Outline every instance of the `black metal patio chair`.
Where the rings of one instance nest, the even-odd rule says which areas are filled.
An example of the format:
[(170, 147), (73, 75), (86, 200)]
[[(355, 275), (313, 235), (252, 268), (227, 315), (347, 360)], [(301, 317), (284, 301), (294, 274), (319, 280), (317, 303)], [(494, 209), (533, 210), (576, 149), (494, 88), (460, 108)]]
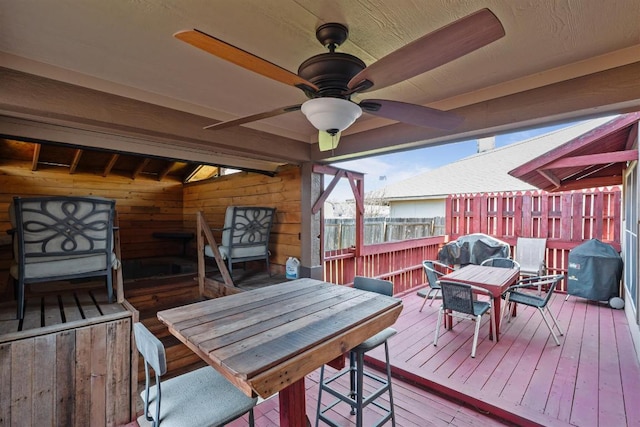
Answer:
[[(564, 277), (564, 275), (549, 275), (542, 276), (529, 277), (519, 281), (514, 285), (508, 288), (503, 295), (505, 300), (505, 307), (513, 303), (515, 303), (536, 308), (540, 313), (554, 340), (559, 347), (560, 343), (545, 313), (545, 310), (551, 318), (560, 335), (564, 335), (554, 315), (547, 306), (558, 284)], [(508, 309), (509, 317), (509, 322), (514, 310)], [(531, 293), (526, 291), (531, 289)]]
[[(441, 280), (440, 283), (443, 301), (439, 313), (434, 339), (434, 346), (437, 346), (439, 335), (440, 326), (446, 310), (449, 310), (451, 316), (462, 319), (472, 320), (476, 321), (471, 354), (471, 358), (475, 358), (477, 343), (482, 315), (489, 313), (492, 330), (495, 334), (496, 328), (492, 302), (493, 300), (491, 293), (485, 289), (467, 284), (444, 280)], [(476, 299), (474, 293), (480, 293), (489, 296), (489, 301)]]
[(439, 278), (448, 273), (455, 270), (451, 267), (438, 261), (426, 260), (422, 264), (429, 286), (429, 290), (425, 292), (423, 291), (418, 291), (424, 293), (424, 300), (419, 311), (421, 312), (425, 304), (431, 295), (431, 301), (429, 305), (431, 306), (440, 289)]

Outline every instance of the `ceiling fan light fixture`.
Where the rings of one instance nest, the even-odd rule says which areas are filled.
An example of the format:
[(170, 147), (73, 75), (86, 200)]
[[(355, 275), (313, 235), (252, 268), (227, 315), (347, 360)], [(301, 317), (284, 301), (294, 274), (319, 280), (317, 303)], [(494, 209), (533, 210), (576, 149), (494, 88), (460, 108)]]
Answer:
[(350, 101), (344, 99), (327, 97), (311, 99), (303, 103), (301, 109), (311, 124), (318, 130), (327, 132), (330, 134), (336, 134), (344, 130), (354, 123), (356, 119), (360, 117), (362, 113), (362, 109), (356, 104)]

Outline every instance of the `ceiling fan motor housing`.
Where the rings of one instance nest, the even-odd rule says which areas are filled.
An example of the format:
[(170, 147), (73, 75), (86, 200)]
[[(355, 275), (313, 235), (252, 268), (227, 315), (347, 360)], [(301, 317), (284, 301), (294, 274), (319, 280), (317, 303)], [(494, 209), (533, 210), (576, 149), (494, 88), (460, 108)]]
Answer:
[(335, 52), (335, 48), (348, 39), (348, 29), (345, 25), (337, 23), (326, 23), (316, 28), (316, 37), (321, 44), (329, 49), (329, 52), (313, 56), (302, 63), (298, 70), (298, 75), (317, 86), (320, 90), (315, 93), (305, 93), (310, 97), (334, 97), (346, 99), (350, 98), (347, 85), (351, 78), (367, 67), (362, 60), (350, 54)]
[(317, 55), (310, 58), (303, 62), (298, 69), (298, 75), (303, 78), (316, 85), (320, 89), (315, 96), (322, 97), (336, 97), (345, 99), (349, 99), (349, 95), (345, 95), (348, 91), (347, 85), (351, 78), (367, 67), (364, 62), (355, 56), (345, 53), (330, 52)]

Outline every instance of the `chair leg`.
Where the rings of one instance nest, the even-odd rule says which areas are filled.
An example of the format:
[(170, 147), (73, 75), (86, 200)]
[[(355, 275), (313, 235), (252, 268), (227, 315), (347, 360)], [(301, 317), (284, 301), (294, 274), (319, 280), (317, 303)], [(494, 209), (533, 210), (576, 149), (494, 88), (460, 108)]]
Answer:
[(538, 308), (538, 309), (542, 316), (544, 321), (548, 328), (555, 342), (560, 347), (560, 343), (556, 335), (553, 330), (551, 325), (548, 320), (544, 312), (544, 309), (540, 308)]
[(387, 376), (388, 386), (389, 402), (391, 414), (392, 427), (395, 427), (396, 424), (395, 419), (395, 414), (393, 398), (392, 389), (391, 366), (390, 362), (388, 345), (388, 341), (385, 341), (385, 354), (386, 360)]
[(423, 312), (422, 311), (424, 307), (424, 306), (429, 298), (430, 295), (433, 290), (434, 289), (430, 289), (427, 293), (424, 298), (424, 300), (419, 310), (419, 312)]
[[(349, 397), (355, 400), (357, 395), (357, 390), (359, 390), (357, 386), (357, 379), (356, 374), (358, 369), (356, 357), (356, 353), (350, 352), (349, 354), (350, 372), (349, 371), (350, 377), (350, 390)], [(350, 413), (352, 415), (356, 415), (356, 407), (352, 405)]]
[(270, 264), (269, 260), (269, 256), (267, 256), (265, 260), (266, 262), (266, 266), (269, 277), (271, 277)]
[[(473, 342), (471, 356), (473, 358), (475, 358), (477, 344), (481, 319), (481, 315), (477, 315), (479, 316), (476, 316), (475, 327)], [(495, 329), (494, 332), (495, 334)]]
[(106, 283), (108, 295), (108, 301), (110, 305), (113, 301), (113, 288), (112, 271), (113, 270), (109, 269), (106, 278)]
[(17, 285), (16, 289), (17, 293), (16, 295), (17, 309), (17, 319), (22, 320), (24, 317), (24, 309), (25, 289), (25, 285), (23, 279), (19, 279), (16, 281)]
[(439, 335), (439, 331), (441, 324), (442, 319), (444, 314), (444, 309), (441, 305), (441, 307), (439, 311), (437, 323), (436, 328), (433, 345), (437, 347), (437, 343)]
[(433, 289), (433, 295), (431, 299), (430, 305), (431, 307), (437, 295), (438, 291), (438, 289)]
[(357, 352), (357, 373), (356, 396), (356, 427), (363, 427), (363, 394), (364, 372), (364, 352)]
[(563, 331), (559, 325), (556, 318), (548, 307), (547, 306), (547, 310), (554, 324), (558, 330), (559, 334), (562, 336), (564, 335)]
[(505, 311), (508, 310), (509, 305), (510, 305), (509, 299), (510, 293), (507, 292), (505, 298), (500, 315), (500, 319), (503, 319), (505, 315)]

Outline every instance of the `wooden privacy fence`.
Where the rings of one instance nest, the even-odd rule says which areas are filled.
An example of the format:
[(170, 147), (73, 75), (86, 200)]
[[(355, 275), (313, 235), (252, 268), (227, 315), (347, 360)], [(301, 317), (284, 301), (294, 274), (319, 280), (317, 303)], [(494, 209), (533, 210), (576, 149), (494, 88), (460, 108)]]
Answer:
[[(437, 259), (438, 250), (444, 243), (472, 233), (484, 233), (509, 243), (514, 255), (517, 237), (538, 237), (547, 238), (546, 262), (549, 274), (562, 274), (567, 272), (569, 251), (589, 239), (596, 238), (612, 246), (620, 252), (621, 202), (621, 190), (619, 186), (571, 192), (547, 193), (543, 191), (452, 195), (446, 200), (446, 214), (445, 235), (363, 246), (358, 256), (355, 249), (325, 250), (324, 275), (325, 280), (340, 284), (351, 284), (355, 275), (362, 275), (390, 280), (394, 282), (394, 292), (398, 294), (425, 283), (421, 262), (428, 259)], [(559, 291), (566, 291), (566, 281), (562, 281)]]
[[(621, 249), (620, 243), (621, 211), (621, 187), (615, 187), (566, 192), (550, 193), (541, 191), (450, 195), (446, 203), (446, 229), (450, 240), (454, 240), (461, 236), (473, 233), (484, 233), (502, 240), (510, 244), (514, 254), (517, 237), (532, 237), (547, 238), (546, 264), (549, 274), (561, 274), (567, 272), (569, 251), (590, 239), (595, 238), (613, 246), (619, 253)], [(566, 281), (563, 281), (560, 291), (566, 291)]]
[[(364, 218), (364, 224), (365, 230), (364, 234), (365, 240), (364, 244), (368, 245), (426, 237), (445, 235), (445, 217), (427, 218), (393, 218), (377, 217), (375, 218)], [(343, 249), (355, 246), (355, 218), (326, 218), (324, 224), (324, 240), (325, 250), (330, 251)]]

